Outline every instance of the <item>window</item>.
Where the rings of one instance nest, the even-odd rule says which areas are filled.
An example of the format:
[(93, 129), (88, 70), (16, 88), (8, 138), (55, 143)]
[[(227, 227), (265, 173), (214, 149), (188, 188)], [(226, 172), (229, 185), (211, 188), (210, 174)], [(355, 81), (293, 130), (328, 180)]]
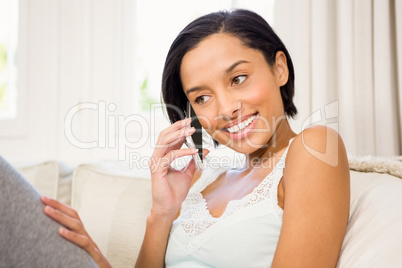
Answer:
[(16, 89), (17, 79), (16, 53), (18, 41), (18, 1), (14, 0), (0, 0), (0, 120), (16, 118), (17, 112), (16, 104), (17, 92), (17, 87)]
[(223, 9), (242, 8), (253, 10), (260, 14), (272, 25), (274, 22), (274, 0), (222, 0), (218, 1), (214, 0), (192, 1), (184, 0), (156, 1), (142, 0), (137, 0), (137, 6), (135, 15), (137, 28), (136, 29), (136, 41), (135, 82), (136, 88), (134, 97), (138, 113), (150, 110), (151, 104), (160, 103), (161, 80), (164, 62), (169, 48), (178, 33), (191, 21), (198, 17), (207, 13)]

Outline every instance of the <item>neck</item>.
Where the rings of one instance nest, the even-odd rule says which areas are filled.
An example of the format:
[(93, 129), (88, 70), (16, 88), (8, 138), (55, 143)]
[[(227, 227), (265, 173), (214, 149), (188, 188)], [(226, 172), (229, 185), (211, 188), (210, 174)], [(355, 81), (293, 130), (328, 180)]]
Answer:
[(250, 154), (246, 155), (246, 163), (248, 167), (253, 167), (257, 164), (274, 156), (280, 151), (288, 146), (290, 139), (296, 136), (296, 135), (292, 130), (287, 119), (283, 119), (277, 125), (273, 134), (265, 146)]

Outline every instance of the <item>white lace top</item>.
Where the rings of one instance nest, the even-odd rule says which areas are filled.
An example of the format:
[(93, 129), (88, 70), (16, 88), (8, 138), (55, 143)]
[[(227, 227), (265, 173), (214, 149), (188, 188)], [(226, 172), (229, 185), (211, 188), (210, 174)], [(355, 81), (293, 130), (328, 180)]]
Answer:
[(213, 217), (209, 212), (206, 201), (201, 193), (204, 189), (218, 178), (227, 169), (205, 169), (200, 177), (191, 188), (181, 208), (181, 214), (173, 223), (169, 238), (165, 260), (166, 267), (182, 268), (203, 267), (270, 267), (273, 259), (282, 224), (282, 209), (278, 206), (277, 193), (277, 187), (282, 176), (288, 147), (274, 168), (251, 193), (238, 200), (233, 200), (229, 202), (225, 211), (219, 218)]

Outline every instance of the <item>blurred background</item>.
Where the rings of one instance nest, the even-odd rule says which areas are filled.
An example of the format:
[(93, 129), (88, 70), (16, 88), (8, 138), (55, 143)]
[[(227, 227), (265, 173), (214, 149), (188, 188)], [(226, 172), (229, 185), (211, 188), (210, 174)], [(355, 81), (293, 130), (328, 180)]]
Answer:
[[(160, 102), (161, 75), (164, 61), (171, 42), (182, 28), (200, 15), (223, 9), (242, 8), (250, 9), (265, 17), (287, 46), (295, 66), (296, 90), (295, 102), (300, 114), (290, 122), (296, 133), (313, 124), (323, 124), (334, 128), (340, 132), (350, 155), (398, 156), (402, 151), (402, 0), (205, 0), (201, 1), (169, 0), (0, 0), (0, 155), (13, 161), (58, 159), (72, 164), (101, 160), (114, 160), (125, 161), (131, 158), (150, 156), (160, 131), (169, 125)], [(231, 153), (222, 147), (224, 154)]]

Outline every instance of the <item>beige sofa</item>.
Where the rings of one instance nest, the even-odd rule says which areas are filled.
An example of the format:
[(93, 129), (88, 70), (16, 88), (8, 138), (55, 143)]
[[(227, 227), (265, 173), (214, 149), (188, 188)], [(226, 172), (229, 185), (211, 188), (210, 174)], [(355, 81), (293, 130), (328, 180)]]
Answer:
[[(42, 193), (68, 203), (78, 211), (88, 231), (113, 266), (118, 268), (133, 267), (141, 244), (145, 229), (145, 221), (151, 206), (151, 192), (150, 175), (148, 170), (132, 170), (123, 162), (102, 162), (80, 165), (73, 169), (57, 161), (15, 165), (18, 170)], [(351, 177), (351, 207), (348, 228), (337, 267), (402, 267), (402, 179), (402, 163), (397, 159), (393, 160), (369, 157), (363, 158), (350, 157)]]

